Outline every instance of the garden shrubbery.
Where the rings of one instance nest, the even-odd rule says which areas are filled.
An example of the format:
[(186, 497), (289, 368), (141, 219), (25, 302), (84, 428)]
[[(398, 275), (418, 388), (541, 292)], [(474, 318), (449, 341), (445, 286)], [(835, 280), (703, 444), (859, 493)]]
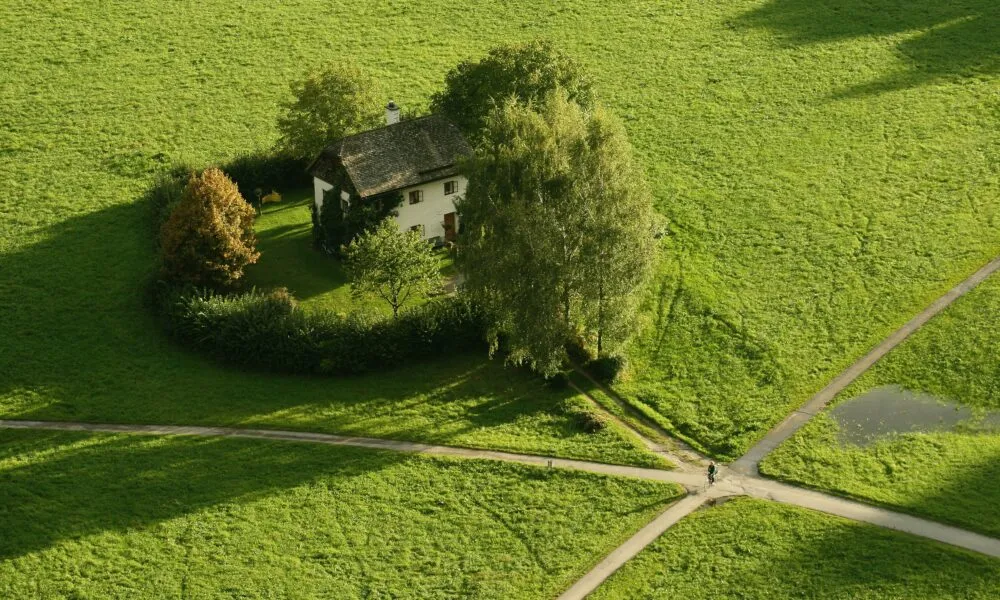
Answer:
[(240, 154), (220, 167), (237, 185), (242, 196), (249, 201), (256, 201), (258, 189), (263, 195), (273, 190), (285, 190), (301, 188), (312, 183), (306, 172), (307, 161), (280, 154), (265, 152)]
[(617, 355), (606, 355), (597, 358), (589, 362), (586, 366), (587, 371), (596, 379), (605, 384), (611, 384), (617, 382), (626, 366), (626, 361), (625, 357)]
[(345, 317), (329, 312), (302, 312), (286, 290), (280, 289), (270, 292), (253, 291), (235, 295), (223, 295), (208, 291), (169, 292), (160, 302), (168, 329), (178, 339), (221, 360), (244, 366), (277, 372), (340, 375), (355, 374), (381, 368), (387, 368), (437, 355), (485, 349), (484, 318), (467, 301), (457, 298), (441, 299), (400, 313), (397, 319), (377, 319), (356, 315)]
[(574, 396), (564, 401), (562, 405), (562, 410), (565, 415), (569, 416), (580, 429), (587, 433), (597, 433), (605, 429), (608, 425), (608, 417), (601, 411), (579, 396)]

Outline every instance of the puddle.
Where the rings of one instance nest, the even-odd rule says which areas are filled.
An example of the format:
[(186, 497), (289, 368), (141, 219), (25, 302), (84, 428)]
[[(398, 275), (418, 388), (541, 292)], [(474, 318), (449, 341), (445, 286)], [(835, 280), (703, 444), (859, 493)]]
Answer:
[(830, 415), (839, 423), (841, 443), (865, 446), (892, 435), (919, 432), (953, 431), (959, 429), (966, 431), (1000, 431), (1000, 411), (991, 411), (984, 415), (975, 413), (968, 407), (956, 403), (943, 401), (933, 395), (913, 392), (894, 385), (875, 388), (862, 395), (831, 408)]

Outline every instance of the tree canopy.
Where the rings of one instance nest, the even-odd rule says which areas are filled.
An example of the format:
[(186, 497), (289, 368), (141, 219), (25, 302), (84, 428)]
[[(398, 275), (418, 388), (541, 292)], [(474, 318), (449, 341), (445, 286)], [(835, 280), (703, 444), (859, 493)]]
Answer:
[(309, 160), (315, 158), (324, 147), (332, 141), (348, 135), (376, 127), (381, 123), (384, 96), (377, 81), (357, 66), (341, 63), (333, 63), (290, 85), (294, 99), (284, 104), (285, 114), (279, 118), (277, 126), (280, 133), (279, 148), (294, 158)]
[(163, 274), (171, 280), (210, 288), (224, 288), (233, 286), (242, 277), (245, 266), (256, 262), (260, 254), (255, 250), (256, 239), (253, 228), (255, 211), (240, 194), (235, 183), (218, 168), (210, 168), (199, 174), (192, 174), (176, 206), (161, 229), (161, 253)]
[(357, 236), (345, 249), (346, 266), (351, 280), (352, 292), (355, 296), (371, 293), (388, 303), (395, 318), (404, 304), (434, 291), (440, 287), (441, 281), (437, 262), (429, 243), (425, 242), (416, 231), (401, 231), (393, 218), (386, 218), (375, 227)]
[(433, 95), (431, 111), (443, 113), (461, 129), (473, 143), (481, 138), (490, 111), (513, 97), (520, 103), (537, 102), (558, 88), (562, 89), (570, 99), (588, 109), (594, 104), (594, 94), (590, 80), (578, 64), (548, 41), (533, 41), (528, 43), (504, 45), (495, 48), (479, 61), (468, 60), (461, 62), (446, 75), (444, 90)]
[(549, 375), (559, 368), (565, 355), (564, 347), (570, 336), (581, 335), (592, 338), (602, 352), (627, 340), (638, 293), (650, 273), (655, 254), (654, 217), (649, 189), (635, 162), (622, 126), (599, 106), (588, 112), (559, 89), (537, 102), (520, 103), (512, 99), (496, 108), (487, 118), (480, 152), (464, 166), (470, 182), (458, 209), (464, 224), (459, 257), (466, 278), (464, 290), (485, 307), (495, 323), (491, 335), (494, 348), (501, 336), (508, 342), (511, 361), (528, 364)]

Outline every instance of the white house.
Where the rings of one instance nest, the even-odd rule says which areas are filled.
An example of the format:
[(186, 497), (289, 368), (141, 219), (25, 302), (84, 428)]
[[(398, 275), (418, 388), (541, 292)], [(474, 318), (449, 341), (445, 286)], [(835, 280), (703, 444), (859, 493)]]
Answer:
[(454, 201), (465, 194), (467, 180), (458, 171), (457, 161), (473, 152), (457, 127), (442, 116), (432, 115), (416, 119), (399, 121), (399, 108), (391, 101), (387, 107), (387, 126), (343, 138), (329, 145), (312, 164), (309, 169), (314, 178), (314, 201), (318, 209), (322, 210), (325, 192), (336, 187), (341, 190), (340, 199), (343, 207), (353, 202), (371, 202), (381, 198), (403, 196), (395, 218), (402, 230), (411, 229), (420, 231), (425, 240), (454, 241), (459, 225)]

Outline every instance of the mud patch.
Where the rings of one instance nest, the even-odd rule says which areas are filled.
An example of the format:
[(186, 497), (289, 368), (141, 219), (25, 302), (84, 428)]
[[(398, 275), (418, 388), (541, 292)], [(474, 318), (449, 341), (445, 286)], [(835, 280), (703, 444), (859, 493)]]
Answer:
[(916, 393), (895, 385), (877, 387), (862, 395), (833, 407), (829, 414), (839, 423), (839, 438), (841, 443), (865, 446), (890, 436), (916, 432), (967, 431), (1000, 432), (1000, 411), (974, 412), (971, 408), (952, 402), (946, 402), (930, 394)]

